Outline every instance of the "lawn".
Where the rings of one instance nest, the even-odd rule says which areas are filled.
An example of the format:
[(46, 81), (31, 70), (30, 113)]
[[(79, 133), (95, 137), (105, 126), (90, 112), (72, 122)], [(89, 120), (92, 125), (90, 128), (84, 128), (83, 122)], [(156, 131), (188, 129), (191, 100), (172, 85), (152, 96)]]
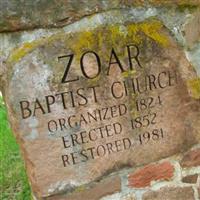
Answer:
[(30, 200), (31, 198), (31, 193), (30, 189), (25, 170), (24, 164), (21, 158), (19, 151), (19, 147), (11, 131), (7, 118), (7, 114), (6, 109), (3, 103), (1, 96), (0, 97), (0, 200)]

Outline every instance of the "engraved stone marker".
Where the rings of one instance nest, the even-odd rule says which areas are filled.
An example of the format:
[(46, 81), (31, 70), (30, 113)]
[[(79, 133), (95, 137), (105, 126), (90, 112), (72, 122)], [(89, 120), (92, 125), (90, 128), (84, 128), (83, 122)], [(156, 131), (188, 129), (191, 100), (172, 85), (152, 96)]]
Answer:
[(11, 118), (11, 123), (22, 148), (33, 190), (40, 197), (45, 197), (67, 190), (72, 191), (83, 185), (87, 185), (125, 167), (136, 166), (158, 160), (182, 151), (185, 151), (194, 144), (198, 143), (200, 139), (199, 93), (196, 87), (199, 82), (196, 74), (189, 62), (168, 31), (159, 21), (149, 20), (138, 23), (128, 22), (122, 24), (118, 23), (110, 25), (100, 25), (92, 29), (84, 29), (80, 31), (67, 33), (61, 32), (48, 37), (36, 40), (30, 43), (25, 43), (10, 54), (8, 61), (9, 70), (5, 96)]

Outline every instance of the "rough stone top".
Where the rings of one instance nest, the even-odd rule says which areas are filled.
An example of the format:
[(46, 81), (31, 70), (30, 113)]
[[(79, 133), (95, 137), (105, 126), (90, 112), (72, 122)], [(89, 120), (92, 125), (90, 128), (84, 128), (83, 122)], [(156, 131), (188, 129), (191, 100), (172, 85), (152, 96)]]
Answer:
[(0, 32), (8, 32), (21, 30), (25, 30), (44, 27), (61, 27), (65, 25), (69, 24), (82, 18), (82, 17), (109, 10), (126, 8), (135, 7), (149, 7), (153, 6), (157, 7), (162, 6), (177, 6), (181, 9), (190, 9), (200, 5), (200, 0), (167, 0), (163, 1), (159, 0), (99, 0), (91, 0), (93, 1), (85, 0), (70, 0), (66, 1), (62, 0), (58, 1), (54, 0), (41, 0), (35, 1), (29, 0), (25, 1), (21, 0), (15, 0), (9, 1), (5, 0), (1, 0), (0, 5)]

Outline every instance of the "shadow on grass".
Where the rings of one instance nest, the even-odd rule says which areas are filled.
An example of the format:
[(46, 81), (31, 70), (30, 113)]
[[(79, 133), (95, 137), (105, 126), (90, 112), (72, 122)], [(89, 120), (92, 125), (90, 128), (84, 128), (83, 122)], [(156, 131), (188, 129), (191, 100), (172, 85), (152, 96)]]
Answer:
[(24, 164), (21, 158), (19, 151), (19, 147), (11, 131), (7, 118), (7, 114), (5, 106), (3, 103), (1, 96), (0, 97), (0, 174), (0, 199), (3, 200), (31, 200), (31, 192), (27, 178), (24, 166)]

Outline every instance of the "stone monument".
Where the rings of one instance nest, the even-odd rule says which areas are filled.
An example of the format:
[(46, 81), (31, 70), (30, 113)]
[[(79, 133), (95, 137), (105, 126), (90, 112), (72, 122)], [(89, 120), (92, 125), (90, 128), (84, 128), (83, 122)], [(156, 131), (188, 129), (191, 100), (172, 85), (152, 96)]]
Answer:
[[(139, 1), (134, 3), (130, 1), (105, 3), (104, 1), (93, 1), (90, 6), (89, 1), (84, 3), (63, 3), (61, 9), (56, 1), (53, 8), (46, 2), (47, 9), (43, 10), (48, 14), (32, 22), (16, 20), (16, 27), (3, 15), (5, 25), (1, 32), (14, 31), (13, 33), (1, 33), (0, 40), (3, 44), (0, 52), (2, 62), (0, 75), (1, 87), (8, 111), (10, 122), (14, 133), (20, 145), (25, 162), (28, 175), (35, 199), (61, 200), (102, 200), (163, 199), (163, 194), (167, 199), (188, 200), (198, 199), (198, 183), (197, 179), (200, 163), (200, 152), (199, 148), (200, 138), (200, 80), (198, 72), (200, 62), (195, 65), (195, 50), (199, 37), (199, 18), (198, 1), (193, 1), (188, 8), (177, 1), (173, 6), (170, 2), (165, 4), (149, 1), (147, 5)], [(61, 10), (57, 17), (65, 16), (61, 21), (48, 13)], [(17, 13), (28, 19), (26, 11)], [(187, 23), (182, 23), (187, 19)]]

